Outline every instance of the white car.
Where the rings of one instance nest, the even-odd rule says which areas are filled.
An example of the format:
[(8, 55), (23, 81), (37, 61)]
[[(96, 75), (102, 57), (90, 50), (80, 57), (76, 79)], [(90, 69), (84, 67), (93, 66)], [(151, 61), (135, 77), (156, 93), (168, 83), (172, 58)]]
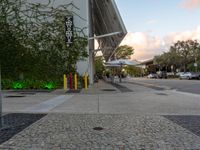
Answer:
[(177, 77), (181, 77), (179, 76), (185, 73), (184, 72), (177, 72), (176, 75)]
[(147, 77), (148, 78), (158, 78), (158, 75), (154, 73), (150, 73)]
[(191, 79), (200, 79), (200, 73), (188, 72), (184, 72), (186, 73), (180, 74), (180, 77), (178, 78), (182, 79), (186, 79), (190, 80)]

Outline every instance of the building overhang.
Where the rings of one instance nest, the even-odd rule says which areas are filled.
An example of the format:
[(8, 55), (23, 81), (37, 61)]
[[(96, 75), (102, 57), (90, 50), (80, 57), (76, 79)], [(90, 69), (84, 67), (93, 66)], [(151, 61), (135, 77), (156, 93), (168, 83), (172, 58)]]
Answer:
[[(114, 0), (93, 0), (93, 31), (95, 36), (94, 38), (95, 39), (98, 41), (99, 47), (102, 51), (102, 53), (106, 61), (113, 57), (115, 50), (119, 45), (127, 33), (127, 31), (124, 24), (119, 12), (116, 4)], [(99, 38), (95, 38), (95, 37), (98, 37)], [(108, 48), (109, 46), (109, 50)]]
[(141, 65), (153, 65), (154, 61), (153, 59), (151, 59), (141, 62)]

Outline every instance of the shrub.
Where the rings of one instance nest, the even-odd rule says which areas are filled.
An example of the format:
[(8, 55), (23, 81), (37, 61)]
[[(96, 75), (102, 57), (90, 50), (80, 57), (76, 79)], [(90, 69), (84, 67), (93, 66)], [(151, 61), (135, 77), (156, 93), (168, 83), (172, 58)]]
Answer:
[(37, 80), (31, 79), (21, 80), (15, 81), (8, 79), (3, 79), (2, 82), (2, 88), (5, 89), (17, 89), (15, 90), (20, 89), (46, 89), (50, 90), (55, 89), (55, 88), (60, 86), (61, 84), (60, 80), (56, 81), (49, 81)]
[(50, 82), (43, 82), (41, 85), (42, 90), (43, 89), (47, 89), (50, 90), (55, 89), (56, 85), (56, 83), (52, 81), (48, 81)]
[(1, 83), (2, 85), (2, 89), (11, 89), (12, 87), (12, 83), (14, 82), (10, 79), (2, 79)]
[(16, 81), (12, 83), (12, 89), (24, 89), (25, 87), (23, 81)]

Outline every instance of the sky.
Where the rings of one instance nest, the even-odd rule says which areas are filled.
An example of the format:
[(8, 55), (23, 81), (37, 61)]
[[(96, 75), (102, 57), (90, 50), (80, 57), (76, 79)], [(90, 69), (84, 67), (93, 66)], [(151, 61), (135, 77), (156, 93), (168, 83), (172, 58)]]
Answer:
[(161, 54), (165, 51), (168, 51), (170, 46), (179, 40), (186, 40), (190, 39), (195, 40), (195, 39), (200, 40), (200, 0), (115, 0), (125, 25), (128, 32), (121, 45), (131, 45), (134, 49), (134, 54), (131, 59), (136, 59), (141, 61), (150, 59), (157, 55)]

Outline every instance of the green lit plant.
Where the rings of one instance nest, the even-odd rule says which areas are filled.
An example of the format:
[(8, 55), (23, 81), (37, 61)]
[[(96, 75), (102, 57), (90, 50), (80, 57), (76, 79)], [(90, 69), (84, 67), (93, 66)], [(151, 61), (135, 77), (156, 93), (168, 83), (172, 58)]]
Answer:
[(41, 84), (41, 88), (43, 89), (47, 89), (50, 90), (55, 89), (56, 85), (54, 82), (50, 81), (51, 82), (45, 82)]
[(24, 87), (24, 86), (23, 82), (17, 81), (15, 82), (13, 82), (12, 87), (14, 89), (23, 89)]
[(50, 90), (54, 89), (58, 87), (62, 87), (62, 81), (58, 80), (52, 81), (54, 80), (50, 81), (46, 81), (40, 80), (29, 79), (17, 81), (14, 81), (10, 79), (3, 79), (2, 82), (2, 88), (5, 89), (16, 89), (14, 90), (21, 89), (46, 89)]

